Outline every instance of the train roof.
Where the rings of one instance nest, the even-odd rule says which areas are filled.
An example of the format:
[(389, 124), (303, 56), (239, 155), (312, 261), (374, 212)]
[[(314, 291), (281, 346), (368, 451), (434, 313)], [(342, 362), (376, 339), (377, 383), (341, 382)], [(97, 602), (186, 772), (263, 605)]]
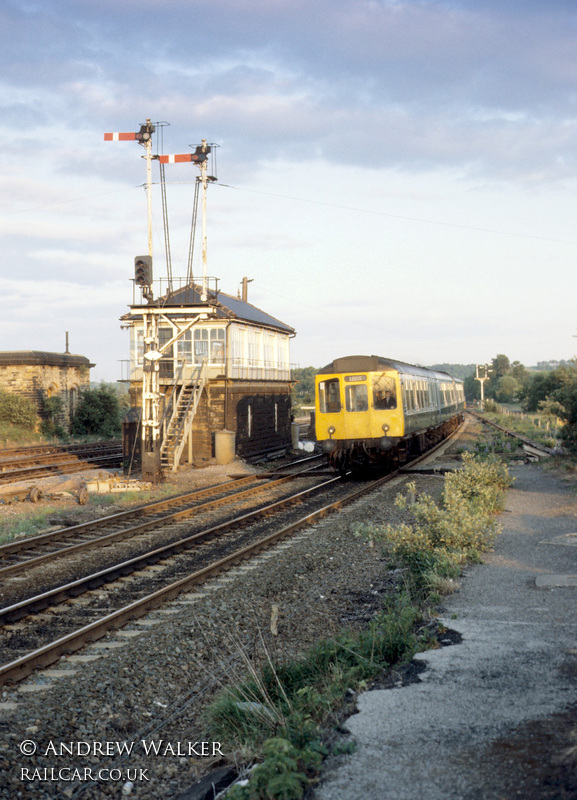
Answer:
[(376, 372), (388, 369), (395, 369), (401, 374), (422, 377), (429, 377), (434, 376), (441, 380), (448, 380), (461, 383), (460, 379), (456, 379), (447, 373), (395, 360), (374, 355), (354, 355), (335, 359), (316, 373), (319, 374), (327, 374), (363, 372)]

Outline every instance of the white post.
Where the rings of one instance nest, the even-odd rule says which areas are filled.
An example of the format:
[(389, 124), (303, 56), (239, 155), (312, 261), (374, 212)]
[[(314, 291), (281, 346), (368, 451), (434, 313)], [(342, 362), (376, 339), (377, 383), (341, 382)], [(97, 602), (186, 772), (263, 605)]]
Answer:
[[(207, 171), (208, 159), (205, 159), (201, 164), (202, 196), (202, 285), (201, 301), (206, 302), (207, 298), (207, 241), (206, 222), (207, 200)], [(206, 140), (202, 138), (202, 144), (203, 152), (206, 152)]]
[(481, 385), (481, 406), (480, 410), (483, 411), (484, 409), (484, 381), (488, 379), (488, 374), (487, 376), (488, 369), (486, 364), (485, 367), (485, 376), (480, 378), (479, 373), (479, 365), (476, 365), (476, 375), (475, 380), (479, 381)]
[[(152, 138), (150, 137), (144, 144), (146, 153), (145, 157), (146, 161), (147, 179), (146, 185), (147, 201), (148, 231), (148, 253), (152, 258), (153, 252), (152, 217), (152, 170), (151, 166), (152, 158)], [(147, 126), (150, 126), (150, 119), (146, 119)]]

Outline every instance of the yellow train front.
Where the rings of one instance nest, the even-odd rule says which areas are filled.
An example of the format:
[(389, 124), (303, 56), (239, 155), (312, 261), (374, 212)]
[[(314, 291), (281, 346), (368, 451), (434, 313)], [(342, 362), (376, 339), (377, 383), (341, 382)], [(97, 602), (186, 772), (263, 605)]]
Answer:
[(409, 456), (424, 452), (455, 430), (461, 420), (465, 405), (462, 382), (444, 373), (376, 356), (360, 356), (339, 357), (318, 372), (315, 379), (315, 418), (316, 438), (321, 448), (328, 456), (330, 464), (343, 474), (373, 466), (392, 468), (405, 462)]

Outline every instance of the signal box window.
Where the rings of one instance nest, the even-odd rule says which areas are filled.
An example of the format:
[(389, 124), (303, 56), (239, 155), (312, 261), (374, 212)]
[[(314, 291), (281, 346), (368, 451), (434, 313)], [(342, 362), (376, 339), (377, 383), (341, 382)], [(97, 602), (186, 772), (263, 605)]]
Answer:
[(366, 384), (357, 384), (355, 385), (347, 385), (345, 394), (346, 396), (346, 410), (351, 412), (368, 411), (368, 392)]
[(319, 383), (318, 387), (319, 397), (319, 408), (322, 413), (336, 413), (341, 411), (340, 392), (338, 379), (330, 379)]

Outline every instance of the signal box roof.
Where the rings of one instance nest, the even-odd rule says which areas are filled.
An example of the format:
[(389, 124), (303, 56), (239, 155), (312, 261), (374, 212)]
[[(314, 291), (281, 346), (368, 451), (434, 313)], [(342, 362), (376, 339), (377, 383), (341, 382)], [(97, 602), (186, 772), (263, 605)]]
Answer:
[[(208, 306), (216, 309), (216, 319), (237, 319), (290, 334), (294, 334), (296, 330), (253, 305), (240, 299), (219, 291), (207, 291), (208, 301), (201, 301), (201, 287), (196, 284), (189, 284), (159, 298), (154, 304), (165, 309), (165, 313), (168, 318), (178, 312), (180, 317), (184, 308)], [(131, 306), (132, 311), (122, 317), (123, 320), (140, 318), (138, 311), (139, 306)]]

